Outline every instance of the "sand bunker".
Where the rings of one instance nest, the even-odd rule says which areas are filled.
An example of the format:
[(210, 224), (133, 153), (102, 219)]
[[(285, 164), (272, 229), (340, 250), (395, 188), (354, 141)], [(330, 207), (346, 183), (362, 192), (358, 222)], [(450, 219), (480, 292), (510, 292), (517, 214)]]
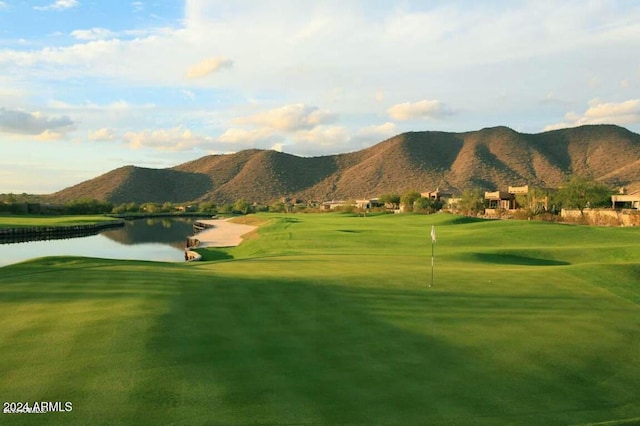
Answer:
[(233, 223), (226, 219), (223, 220), (218, 219), (214, 220), (199, 220), (199, 222), (214, 226), (214, 228), (207, 229), (196, 234), (195, 238), (200, 241), (199, 247), (229, 247), (239, 245), (242, 241), (242, 236), (252, 231), (258, 227), (255, 226)]

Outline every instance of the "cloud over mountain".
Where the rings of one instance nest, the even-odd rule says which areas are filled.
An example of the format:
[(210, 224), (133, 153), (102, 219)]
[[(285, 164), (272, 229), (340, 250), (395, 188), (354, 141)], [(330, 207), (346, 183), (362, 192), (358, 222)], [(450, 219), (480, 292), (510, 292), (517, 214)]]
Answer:
[(309, 130), (319, 125), (330, 123), (335, 121), (335, 116), (330, 112), (321, 110), (319, 107), (302, 104), (291, 104), (265, 111), (247, 117), (235, 119), (235, 122), (239, 124), (248, 124), (266, 127), (276, 130), (287, 131)]
[(166, 129), (146, 130), (138, 132), (126, 132), (123, 137), (124, 142), (128, 144), (131, 148), (136, 149), (147, 147), (165, 151), (181, 151), (190, 150), (198, 147), (203, 148), (212, 142), (212, 138), (196, 134), (187, 128), (179, 127)]
[(415, 102), (407, 102), (394, 105), (389, 108), (388, 111), (390, 117), (396, 120), (432, 119), (441, 118), (453, 114), (453, 111), (448, 108), (440, 100), (422, 100)]
[(571, 112), (566, 114), (563, 122), (546, 126), (544, 130), (550, 130), (568, 127), (574, 127), (589, 124), (609, 124), (613, 123), (628, 124), (640, 123), (640, 99), (632, 99), (621, 102), (603, 102), (599, 99), (595, 99), (590, 102), (589, 108), (581, 115)]

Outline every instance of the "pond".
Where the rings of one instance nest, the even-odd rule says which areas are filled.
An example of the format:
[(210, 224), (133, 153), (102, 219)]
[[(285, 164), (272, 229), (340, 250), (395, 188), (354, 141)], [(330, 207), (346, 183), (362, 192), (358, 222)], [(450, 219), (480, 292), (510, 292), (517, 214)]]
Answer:
[(179, 262), (184, 260), (184, 250), (187, 237), (194, 234), (193, 223), (198, 218), (154, 218), (152, 219), (139, 219), (125, 221), (125, 227), (108, 229), (96, 235), (75, 238), (13, 243), (0, 243), (0, 267), (38, 257), (67, 255), (117, 259), (128, 259)]

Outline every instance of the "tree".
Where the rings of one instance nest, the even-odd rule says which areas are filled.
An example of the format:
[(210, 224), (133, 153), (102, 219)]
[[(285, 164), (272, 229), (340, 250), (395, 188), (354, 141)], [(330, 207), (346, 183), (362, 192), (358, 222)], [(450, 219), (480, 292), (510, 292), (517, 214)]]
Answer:
[(220, 205), (218, 208), (218, 213), (224, 214), (228, 214), (233, 213), (234, 206), (232, 204), (227, 203)]
[(134, 202), (130, 202), (126, 204), (126, 211), (129, 212), (138, 212), (140, 211), (140, 207)]
[(114, 207), (112, 203), (95, 199), (87, 198), (81, 198), (69, 202), (65, 204), (65, 209), (66, 213), (71, 214), (101, 214), (110, 213)]
[(405, 206), (405, 211), (413, 211), (414, 203), (417, 200), (421, 197), (420, 193), (414, 190), (409, 190), (411, 191), (405, 191), (400, 198), (400, 204), (404, 206)]
[(160, 211), (160, 206), (156, 203), (152, 202), (148, 202), (143, 204), (140, 206), (140, 211), (143, 212), (152, 214), (157, 212)]
[(247, 214), (252, 212), (252, 205), (247, 201), (243, 199), (239, 199), (234, 203), (233, 207), (233, 211), (234, 213)]
[(584, 218), (584, 209), (594, 207), (601, 207), (609, 205), (612, 192), (610, 188), (591, 179), (583, 176), (574, 176), (556, 192), (556, 197), (563, 207), (570, 208), (574, 208), (579, 210), (582, 218)]
[(544, 213), (548, 207), (548, 193), (540, 188), (530, 188), (527, 194), (516, 194), (516, 201), (519, 207), (526, 212), (527, 217), (532, 217)]
[(385, 194), (379, 197), (380, 201), (385, 204), (389, 204), (395, 209), (399, 207), (401, 197), (399, 194), (391, 193), (387, 194)]
[(216, 209), (216, 204), (210, 201), (206, 201), (204, 202), (200, 202), (198, 205), (198, 210), (199, 212), (208, 213), (215, 213)]
[(268, 211), (282, 213), (287, 212), (287, 208), (284, 202), (280, 201), (276, 201), (269, 206)]
[(121, 214), (126, 212), (126, 203), (122, 203), (122, 204), (115, 206), (113, 208), (111, 213), (116, 214)]
[(484, 210), (484, 195), (481, 189), (477, 188), (468, 189), (463, 192), (459, 201), (458, 206), (462, 213), (476, 216), (480, 212)]
[(419, 197), (414, 203), (414, 211), (422, 213), (430, 214), (435, 212), (442, 208), (442, 203), (438, 201), (432, 199), (428, 197)]

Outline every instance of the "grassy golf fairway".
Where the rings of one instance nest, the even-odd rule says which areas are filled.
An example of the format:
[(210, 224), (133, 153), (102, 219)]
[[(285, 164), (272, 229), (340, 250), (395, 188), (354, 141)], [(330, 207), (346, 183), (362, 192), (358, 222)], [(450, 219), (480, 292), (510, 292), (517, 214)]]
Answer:
[(118, 219), (116, 219), (98, 215), (94, 216), (82, 215), (71, 216), (63, 215), (50, 216), (36, 215), (0, 215), (0, 228), (17, 228), (26, 227), (49, 226), (72, 226), (114, 221)]
[[(72, 412), (40, 414), (0, 414), (1, 424), (143, 424), (282, 425), (573, 424), (640, 421), (640, 229), (586, 227), (522, 221), (482, 221), (442, 214), (428, 216), (396, 215), (357, 217), (340, 214), (272, 215), (257, 215), (268, 222), (237, 248), (201, 251), (210, 262), (179, 264), (60, 257), (40, 259), (0, 269), (0, 392), (3, 402), (71, 401)], [(430, 288), (431, 225), (436, 225), (435, 284)]]

